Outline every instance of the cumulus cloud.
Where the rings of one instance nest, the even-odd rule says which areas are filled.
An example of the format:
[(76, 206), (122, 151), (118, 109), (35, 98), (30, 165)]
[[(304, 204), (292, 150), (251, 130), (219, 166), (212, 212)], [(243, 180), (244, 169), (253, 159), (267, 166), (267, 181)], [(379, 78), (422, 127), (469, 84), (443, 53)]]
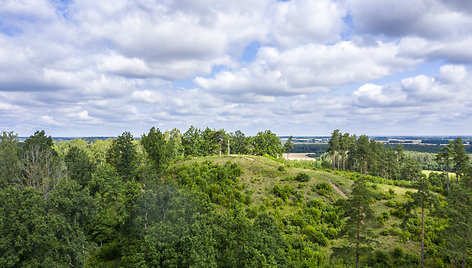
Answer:
[[(111, 4), (105, 1), (17, 1), (5, 0), (0, 7), (0, 127), (18, 130), (25, 136), (39, 126), (63, 135), (119, 134), (122, 130), (146, 131), (153, 124), (185, 128), (189, 125), (252, 129), (271, 128), (275, 130), (296, 129), (305, 135), (303, 128), (330, 130), (353, 121), (368, 129), (372, 124), (382, 124), (382, 111), (397, 122), (409, 126), (407, 118), (423, 117), (438, 120), (447, 115), (464, 117), (472, 113), (467, 107), (471, 104), (467, 91), (470, 87), (469, 71), (472, 60), (472, 14), (469, 2), (460, 0), (431, 0), (393, 1), (353, 0), (231, 1), (209, 0), (136, 1), (118, 0)], [(438, 70), (408, 75), (419, 64), (427, 65), (432, 61), (447, 63)], [(439, 115), (438, 108), (452, 111)]]
[(365, 84), (358, 89), (353, 94), (355, 97), (355, 104), (360, 107), (393, 107), (397, 108), (412, 107), (422, 107), (425, 109), (431, 109), (435, 111), (440, 107), (444, 108), (445, 112), (449, 111), (451, 104), (457, 107), (454, 110), (460, 107), (464, 107), (460, 104), (470, 103), (471, 99), (469, 89), (472, 85), (472, 81), (469, 77), (464, 66), (450, 65), (445, 65), (440, 68), (440, 73), (434, 77), (430, 77), (425, 75), (420, 75), (403, 79), (399, 82), (390, 83), (385, 85)]
[(398, 56), (398, 48), (392, 43), (379, 43), (375, 46), (365, 47), (358, 47), (352, 42), (346, 41), (330, 46), (312, 44), (296, 47), (290, 50), (280, 51), (276, 48), (266, 47), (260, 49), (254, 62), (237, 70), (217, 73), (214, 78), (196, 77), (195, 83), (205, 89), (221, 94), (230, 94), (237, 101), (241, 94), (251, 93), (256, 95), (267, 96), (294, 95), (305, 94), (334, 88), (349, 84), (378, 78), (392, 74), (414, 64), (414, 60)]
[(55, 120), (52, 116), (44, 115), (40, 117), (42, 118), (41, 119), (44, 123), (55, 126), (60, 126), (63, 124)]
[[(397, 37), (410, 36), (423, 37), (433, 39), (443, 39), (460, 37), (471, 32), (472, 27), (472, 19), (469, 14), (461, 13), (454, 9), (448, 8), (450, 6), (443, 3), (447, 1), (431, 0), (421, 0), (401, 1), (389, 0), (385, 1), (365, 0), (349, 0), (348, 3), (353, 20), (356, 32), (369, 34), (382, 35), (388, 37)], [(456, 5), (450, 4), (455, 7)]]
[(276, 42), (285, 47), (290, 47), (296, 45), (313, 42), (322, 43), (335, 42), (341, 40), (341, 33), (344, 31), (345, 25), (342, 19), (345, 15), (345, 11), (342, 6), (333, 1), (325, 0), (314, 1), (304, 0), (294, 0), (280, 3), (276, 6), (273, 25), (272, 34)]

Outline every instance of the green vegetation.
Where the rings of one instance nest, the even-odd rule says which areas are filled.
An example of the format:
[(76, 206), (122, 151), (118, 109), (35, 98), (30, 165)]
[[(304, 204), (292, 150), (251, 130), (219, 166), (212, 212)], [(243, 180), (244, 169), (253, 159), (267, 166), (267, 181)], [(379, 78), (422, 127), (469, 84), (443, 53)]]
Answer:
[(322, 161), (289, 161), (279, 157), (289, 146), (283, 146), (271, 131), (259, 132), (255, 137), (247, 137), (241, 132), (227, 133), (223, 130), (200, 130), (192, 127), (182, 135), (177, 129), (165, 133), (154, 127), (138, 141), (126, 131), (116, 139), (91, 141), (75, 140), (55, 144), (43, 131), (38, 131), (22, 144), (13, 132), (3, 132), (0, 138), (0, 267), (44, 266), (103, 267), (270, 267), (415, 267), (422, 265), (429, 267), (472, 266), (470, 253), (472, 246), (472, 170), (468, 159), (463, 157), (460, 141), (451, 145), (450, 169), (458, 175), (449, 181), (449, 197), (447, 189), (447, 174), (438, 173), (422, 174), (416, 162), (400, 149), (385, 149), (365, 136), (358, 137), (334, 131), (338, 143), (330, 143), (330, 156)]

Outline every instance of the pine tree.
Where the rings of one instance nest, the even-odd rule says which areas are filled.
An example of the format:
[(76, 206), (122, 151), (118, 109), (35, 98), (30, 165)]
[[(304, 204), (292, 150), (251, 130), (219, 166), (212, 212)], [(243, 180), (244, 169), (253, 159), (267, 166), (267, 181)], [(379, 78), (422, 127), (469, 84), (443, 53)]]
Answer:
[(451, 164), (453, 163), (454, 149), (453, 150), (454, 145), (452, 141), (450, 141), (448, 146), (441, 148), (440, 152), (438, 153), (436, 157), (436, 161), (441, 164), (444, 164), (446, 168), (447, 186), (447, 195), (449, 198), (450, 192), (450, 188), (449, 173)]
[(365, 179), (361, 178), (356, 181), (353, 186), (350, 198), (347, 201), (345, 208), (345, 216), (349, 217), (346, 219), (345, 229), (347, 232), (348, 239), (354, 243), (354, 250), (356, 257), (356, 267), (359, 267), (359, 260), (361, 251), (372, 242), (372, 231), (371, 231), (374, 218), (374, 213), (371, 207), (371, 204), (373, 199), (372, 192), (367, 187)]
[(458, 137), (454, 142), (453, 148), (454, 154), (453, 156), (454, 170), (456, 174), (457, 184), (459, 181), (459, 177), (462, 177), (465, 171), (467, 165), (468, 159), (461, 137)]
[(290, 136), (286, 142), (285, 141), (284, 147), (285, 151), (287, 154), (287, 160), (288, 158), (289, 152), (293, 149), (293, 145), (292, 140), (293, 140), (293, 136)]
[(449, 225), (445, 232), (445, 237), (447, 237), (445, 246), (445, 250), (452, 259), (455, 264), (460, 262), (462, 267), (466, 267), (467, 259), (470, 259), (468, 252), (472, 249), (472, 172), (469, 168), (460, 183), (453, 188), (450, 195), (447, 200), (448, 204), (443, 214), (449, 219)]
[(424, 230), (424, 221), (425, 209), (431, 207), (431, 206), (435, 199), (435, 197), (429, 190), (429, 183), (425, 175), (420, 173), (412, 174), (410, 179), (416, 178), (418, 182), (418, 191), (412, 194), (411, 193), (412, 201), (406, 204), (407, 208), (410, 209), (418, 207), (421, 208), (421, 267), (424, 267), (424, 239), (425, 241), (424, 235), (425, 231)]
[(340, 148), (339, 139), (339, 137), (341, 134), (339, 130), (340, 129), (337, 129), (333, 131), (331, 138), (328, 144), (328, 148), (327, 151), (332, 157), (332, 170), (334, 170), (335, 164), (335, 158)]

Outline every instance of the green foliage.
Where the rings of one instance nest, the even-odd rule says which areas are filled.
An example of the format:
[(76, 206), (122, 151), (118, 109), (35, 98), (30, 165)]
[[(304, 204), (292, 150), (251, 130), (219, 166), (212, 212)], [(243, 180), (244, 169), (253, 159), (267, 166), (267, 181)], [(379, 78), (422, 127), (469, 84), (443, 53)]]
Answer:
[(293, 186), (287, 184), (283, 186), (282, 187), (276, 184), (273, 188), (272, 191), (272, 193), (276, 196), (281, 198), (282, 200), (287, 201), (294, 192)]
[(45, 132), (46, 131), (42, 130), (40, 131), (36, 131), (35, 133), (25, 140), (24, 145), (24, 146), (26, 150), (30, 150), (32, 148), (37, 148), (41, 151), (51, 150), (54, 144), (53, 140), (51, 136), (46, 136)]
[(240, 130), (236, 130), (234, 134), (230, 132), (230, 146), (231, 154), (249, 154), (250, 152), (249, 145), (250, 141)]
[(292, 140), (293, 140), (293, 136), (290, 136), (284, 145), (284, 148), (285, 152), (289, 152), (293, 149), (293, 145)]
[(353, 243), (352, 250), (355, 251), (356, 257), (356, 262), (358, 265), (361, 250), (371, 243), (372, 239), (372, 225), (374, 218), (374, 214), (371, 207), (372, 199), (372, 193), (368, 188), (364, 179), (359, 179), (354, 183), (350, 197), (347, 201), (346, 205), (344, 208), (345, 214), (348, 218), (346, 220), (345, 229), (348, 239)]
[(177, 155), (175, 149), (176, 144), (170, 141), (166, 141), (164, 134), (157, 128), (152, 127), (147, 135), (143, 135), (140, 141), (144, 148), (147, 154), (148, 159), (150, 162), (152, 167), (157, 171), (161, 171), (165, 169), (171, 160), (172, 161)]
[(78, 182), (80, 185), (85, 186), (88, 184), (92, 177), (92, 172), (93, 174), (95, 168), (92, 163), (85, 151), (79, 148), (74, 146), (69, 149), (65, 157), (65, 161), (67, 168), (68, 174), (70, 178)]
[(447, 237), (444, 249), (449, 257), (451, 258), (453, 263), (460, 263), (464, 266), (471, 262), (470, 254), (468, 254), (472, 247), (472, 225), (470, 224), (472, 221), (472, 186), (471, 182), (472, 174), (472, 170), (469, 169), (464, 180), (453, 188), (449, 197), (447, 206), (441, 211), (449, 219), (449, 224), (444, 231), (444, 235)]
[(331, 168), (331, 166), (329, 162), (325, 160), (323, 160), (321, 164), (321, 167), (327, 169)]
[(253, 148), (253, 153), (256, 155), (264, 155), (266, 154), (272, 157), (276, 158), (282, 155), (283, 150), (284, 150), (278, 137), (273, 133), (269, 130), (262, 132), (258, 132), (258, 134), (251, 139), (251, 144)]
[(242, 193), (238, 178), (241, 174), (241, 169), (237, 164), (233, 164), (229, 162), (223, 165), (214, 164), (208, 161), (201, 164), (196, 163), (190, 166), (184, 165), (167, 170), (166, 173), (168, 178), (175, 178), (179, 185), (192, 189), (197, 189), (203, 193), (205, 193), (211, 202), (227, 207), (235, 207), (238, 203), (249, 204), (250, 202), (250, 197)]
[(329, 240), (325, 237), (323, 233), (318, 230), (314, 227), (310, 225), (306, 225), (303, 230), (303, 231), (311, 240), (319, 245), (323, 246), (327, 246), (329, 242)]
[(93, 249), (93, 244), (88, 242), (83, 230), (80, 226), (73, 225), (68, 217), (62, 213), (58, 213), (55, 207), (49, 207), (48, 200), (44, 199), (42, 193), (31, 188), (23, 190), (9, 187), (0, 192), (0, 266), (5, 267), (11, 267), (30, 266), (39, 267), (62, 266), (82, 266), (85, 262), (89, 252)]
[(137, 161), (138, 159), (137, 150), (133, 142), (134, 139), (131, 133), (125, 131), (122, 135), (118, 136), (118, 137), (113, 143), (108, 154), (107, 162), (114, 166), (117, 171), (125, 180), (129, 180), (135, 176), (137, 171)]
[(20, 151), (18, 145), (18, 136), (12, 132), (2, 132), (0, 139), (0, 188), (3, 188), (13, 183), (15, 179), (21, 176), (20, 159)]
[(327, 196), (331, 194), (333, 192), (333, 188), (329, 183), (325, 182), (321, 182), (316, 185), (315, 188), (318, 193), (319, 194), (323, 196)]
[(467, 155), (464, 147), (463, 142), (461, 137), (459, 137), (454, 141), (453, 150), (454, 154), (453, 155), (454, 170), (458, 179), (463, 176), (464, 176), (466, 171), (469, 159)]
[[(9, 166), (1, 166), (0, 211), (0, 267), (18, 266), (135, 267), (307, 267), (352, 266), (357, 252), (361, 266), (384, 267), (417, 267), (420, 262), (417, 252), (421, 238), (421, 218), (416, 204), (420, 204), (423, 185), (416, 164), (408, 160), (401, 148), (385, 151), (366, 136), (357, 138), (346, 133), (337, 137), (339, 146), (333, 161), (323, 164), (329, 168), (333, 163), (338, 170), (320, 170), (322, 161), (285, 161), (264, 148), (257, 148), (256, 143), (265, 144), (276, 135), (268, 131), (259, 133), (259, 137), (245, 137), (242, 131), (227, 135), (224, 131), (191, 129), (182, 136), (175, 130), (163, 133), (154, 128), (138, 142), (127, 132), (115, 140), (89, 142), (81, 141), (60, 142), (56, 147), (59, 153), (55, 155), (50, 143), (41, 150), (39, 144), (50, 139), (40, 132), (31, 137), (29, 143), (38, 144), (23, 152), (15, 134), (4, 132), (0, 143), (0, 162)], [(438, 266), (459, 265), (470, 249), (468, 222), (470, 175), (466, 167), (459, 184), (451, 185), (451, 197), (445, 200), (441, 195), (447, 175), (431, 174), (425, 184), (441, 200), (434, 211), (426, 201), (424, 217), (425, 265)], [(224, 154), (263, 153), (264, 157), (230, 156), (195, 158), (189, 156)], [(337, 195), (329, 196), (334, 190), (327, 180), (334, 182), (350, 197), (347, 201)], [(372, 230), (381, 235), (382, 245), (373, 243)], [(7, 178), (15, 176), (17, 188), (13, 188)], [(275, 151), (285, 149), (279, 143), (274, 142)], [(327, 252), (342, 252), (327, 259)], [(465, 265), (470, 265), (470, 257), (466, 255)], [(14, 163), (23, 163), (16, 172)], [(403, 194), (405, 189), (400, 187), (416, 188)], [(352, 192), (346, 189), (354, 181)], [(377, 217), (373, 215), (372, 207), (378, 212)], [(185, 152), (188, 158), (178, 157)], [(326, 154), (322, 159), (331, 158)]]
[(310, 181), (310, 176), (307, 174), (302, 172), (298, 174), (295, 178), (296, 181), (301, 182), (306, 182)]

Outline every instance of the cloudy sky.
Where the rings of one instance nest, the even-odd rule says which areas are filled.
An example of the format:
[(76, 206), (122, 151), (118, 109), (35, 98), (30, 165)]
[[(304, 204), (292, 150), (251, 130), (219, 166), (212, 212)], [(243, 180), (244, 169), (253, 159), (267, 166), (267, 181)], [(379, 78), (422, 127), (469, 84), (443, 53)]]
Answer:
[(184, 131), (191, 125), (233, 131), (240, 129), (251, 136), (261, 130), (270, 129), (281, 135), (328, 135), (337, 127), (343, 132), (374, 135), (472, 135), (472, 0), (293, 0), (289, 1), (257, 0), (224, 1), (220, 0), (117, 0), (111, 1), (83, 0), (0, 0), (0, 130), (17, 132), (20, 136), (28, 136), (40, 128), (54, 136), (116, 136), (127, 130), (139, 137), (153, 126), (166, 130), (176, 127)]

